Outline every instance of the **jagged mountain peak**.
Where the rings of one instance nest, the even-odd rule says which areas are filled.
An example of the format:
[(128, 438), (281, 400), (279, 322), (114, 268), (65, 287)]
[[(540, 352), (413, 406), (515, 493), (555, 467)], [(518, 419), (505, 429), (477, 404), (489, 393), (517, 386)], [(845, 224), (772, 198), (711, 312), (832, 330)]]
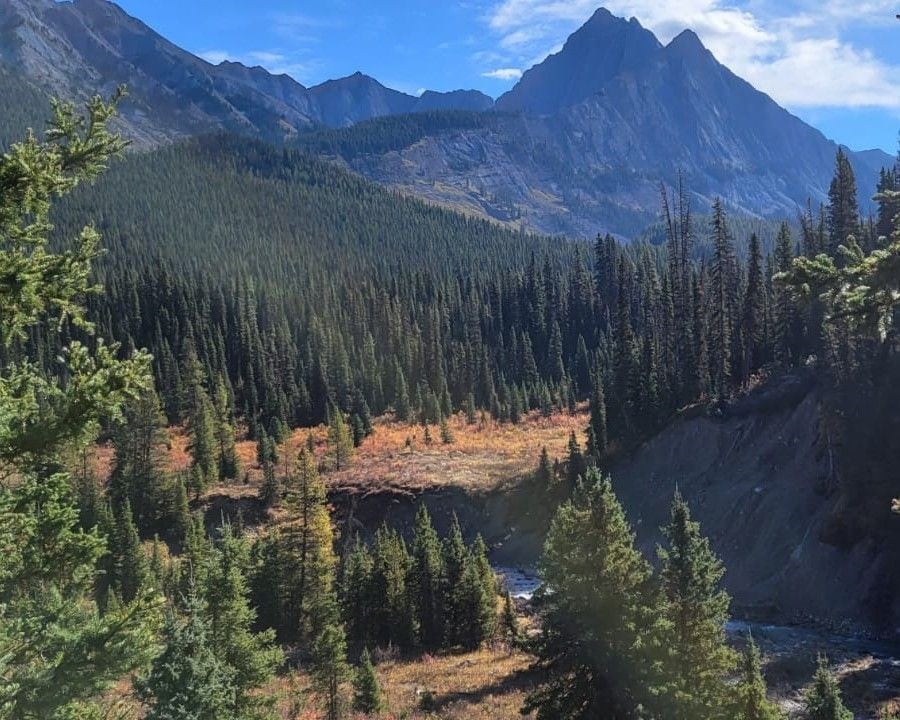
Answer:
[(657, 38), (634, 18), (630, 20), (615, 16), (605, 8), (599, 8), (586, 23), (569, 36), (562, 49), (527, 71), (513, 89), (496, 101), (498, 109), (509, 111), (520, 111), (538, 114), (551, 114), (581, 101), (601, 91), (606, 83), (620, 74), (640, 67), (655, 58), (662, 47)]

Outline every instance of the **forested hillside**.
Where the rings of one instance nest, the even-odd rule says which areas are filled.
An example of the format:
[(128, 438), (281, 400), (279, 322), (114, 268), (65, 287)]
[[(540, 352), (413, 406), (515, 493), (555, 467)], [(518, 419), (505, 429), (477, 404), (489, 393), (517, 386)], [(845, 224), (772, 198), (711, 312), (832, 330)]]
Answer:
[[(756, 235), (736, 237), (720, 204), (709, 223), (693, 219), (686, 190), (665, 200), (664, 245), (622, 245), (604, 236), (591, 245), (526, 236), (392, 194), (300, 152), (222, 136), (211, 136), (125, 159), (94, 187), (85, 188), (58, 209), (59, 231), (70, 232), (75, 218), (91, 216), (110, 243), (97, 273), (107, 292), (90, 303), (103, 332), (127, 345), (152, 350), (158, 386), (170, 421), (180, 420), (184, 362), (196, 352), (210, 383), (225, 382), (237, 413), (255, 429), (260, 421), (268, 430), (324, 422), (330, 406), (379, 414), (390, 408), (407, 418), (422, 410), (436, 418), (468, 405), (488, 409), (497, 417), (516, 420), (525, 409), (571, 405), (599, 389), (606, 395), (611, 439), (624, 448), (659, 427), (678, 407), (705, 397), (726, 397), (746, 386), (766, 365), (799, 363), (811, 354), (845, 374), (855, 363), (847, 331), (822, 333), (820, 311), (791, 309), (772, 277), (789, 269), (795, 255), (838, 254), (839, 235), (856, 234), (864, 248), (878, 248), (891, 210), (886, 204), (880, 222), (863, 226), (854, 205), (834, 205), (802, 218), (800, 238), (785, 223), (769, 256)], [(844, 154), (838, 154), (835, 197), (855, 194), (855, 179)], [(42, 346), (48, 361), (55, 355), (54, 342)], [(886, 188), (894, 182), (893, 170), (881, 179)]]
[(0, 95), (4, 102), (4, 111), (0, 117), (0, 148), (5, 148), (10, 144), (21, 139), (29, 127), (39, 131), (43, 128), (48, 106), (47, 97), (11, 69), (0, 63)]

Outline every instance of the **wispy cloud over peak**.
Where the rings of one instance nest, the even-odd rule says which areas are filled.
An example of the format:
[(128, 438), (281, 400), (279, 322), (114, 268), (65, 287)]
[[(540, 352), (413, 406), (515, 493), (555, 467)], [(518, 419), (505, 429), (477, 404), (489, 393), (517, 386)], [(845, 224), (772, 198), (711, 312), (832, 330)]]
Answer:
[(483, 77), (506, 81), (516, 80), (522, 76), (522, 71), (517, 68), (498, 68), (481, 73)]

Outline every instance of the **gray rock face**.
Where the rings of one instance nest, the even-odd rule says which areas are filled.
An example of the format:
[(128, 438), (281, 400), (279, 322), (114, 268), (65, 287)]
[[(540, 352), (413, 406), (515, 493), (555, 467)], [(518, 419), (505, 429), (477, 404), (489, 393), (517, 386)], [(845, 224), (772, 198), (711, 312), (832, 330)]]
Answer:
[[(700, 212), (708, 210), (714, 198), (720, 195), (734, 212), (765, 217), (793, 217), (808, 202), (824, 201), (838, 146), (721, 65), (690, 30), (682, 33), (665, 46), (634, 20), (625, 22), (601, 10), (568, 40), (562, 51), (525, 73), (520, 82), (495, 104), (498, 111), (517, 111), (511, 115), (498, 113), (497, 122), (479, 130), (442, 131), (390, 155), (350, 159), (350, 165), (367, 176), (441, 202), (522, 224), (540, 232), (588, 235), (604, 230), (625, 235), (635, 233), (659, 216), (659, 183), (673, 184), (681, 172)], [(849, 153), (857, 174), (861, 204), (866, 210), (880, 168), (894, 159), (878, 150)]]

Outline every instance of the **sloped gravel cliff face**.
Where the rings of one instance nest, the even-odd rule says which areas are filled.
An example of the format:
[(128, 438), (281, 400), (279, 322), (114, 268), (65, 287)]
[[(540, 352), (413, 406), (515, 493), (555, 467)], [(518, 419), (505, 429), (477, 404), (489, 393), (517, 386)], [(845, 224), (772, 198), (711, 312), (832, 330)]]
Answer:
[(726, 567), (725, 585), (732, 594), (736, 616), (788, 622), (819, 622), (846, 632), (900, 639), (897, 548), (866, 536), (851, 543), (837, 542), (829, 526), (842, 510), (838, 471), (840, 449), (824, 423), (821, 393), (809, 383), (797, 380), (767, 391), (744, 405), (738, 404), (717, 417), (704, 415), (679, 419), (612, 470), (616, 490), (628, 512), (642, 547), (649, 555), (662, 540), (659, 528), (667, 521), (668, 505), (677, 486)]

